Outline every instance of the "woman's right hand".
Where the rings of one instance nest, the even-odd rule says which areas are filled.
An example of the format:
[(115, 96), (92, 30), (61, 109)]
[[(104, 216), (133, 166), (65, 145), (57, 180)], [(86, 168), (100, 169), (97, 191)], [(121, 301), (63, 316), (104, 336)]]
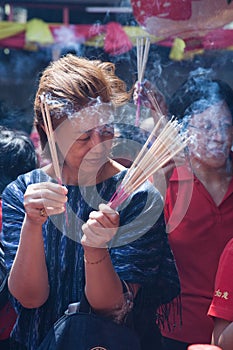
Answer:
[(99, 204), (99, 211), (93, 211), (90, 213), (89, 218), (86, 223), (84, 223), (82, 227), (83, 233), (82, 240), (81, 238), (81, 243), (84, 247), (105, 248), (108, 246), (108, 242), (115, 236), (119, 227), (119, 219), (120, 221), (119, 213), (106, 204)]
[(59, 184), (54, 183), (50, 182), (42, 182), (40, 183), (32, 184), (28, 186), (26, 191), (24, 195), (24, 204), (27, 220), (33, 221), (42, 225), (46, 221), (48, 216), (63, 213), (65, 210), (65, 204), (67, 201), (67, 193), (68, 191), (66, 187)]

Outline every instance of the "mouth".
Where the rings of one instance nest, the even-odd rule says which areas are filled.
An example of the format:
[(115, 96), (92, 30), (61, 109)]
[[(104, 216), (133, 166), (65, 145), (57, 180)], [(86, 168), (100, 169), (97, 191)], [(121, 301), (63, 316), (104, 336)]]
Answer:
[(221, 157), (226, 156), (228, 155), (228, 151), (227, 151), (226, 147), (221, 147), (211, 146), (213, 147), (208, 147), (208, 149), (209, 153), (210, 153), (216, 157)]
[(86, 162), (93, 163), (99, 163), (100, 161), (100, 159), (96, 158), (94, 159), (86, 159)]
[(94, 158), (85, 158), (84, 161), (89, 164), (99, 164), (103, 162), (103, 157), (96, 157)]

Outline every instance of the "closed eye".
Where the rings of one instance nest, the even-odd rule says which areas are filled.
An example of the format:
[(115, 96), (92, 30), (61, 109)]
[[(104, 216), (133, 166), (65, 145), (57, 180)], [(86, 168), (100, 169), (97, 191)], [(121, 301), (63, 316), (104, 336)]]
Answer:
[(91, 135), (91, 131), (87, 131), (87, 132), (80, 134), (81, 133), (77, 134), (74, 134), (74, 139), (77, 141), (82, 141), (80, 142), (88, 141), (90, 139)]

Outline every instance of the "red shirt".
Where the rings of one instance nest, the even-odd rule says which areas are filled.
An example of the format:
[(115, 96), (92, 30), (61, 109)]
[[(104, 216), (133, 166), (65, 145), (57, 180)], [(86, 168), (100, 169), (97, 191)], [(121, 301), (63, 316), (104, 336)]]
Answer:
[(174, 326), (171, 332), (166, 328), (162, 330), (162, 334), (167, 337), (180, 341), (190, 343), (210, 343), (213, 326), (213, 321), (207, 314), (212, 299), (214, 288), (214, 281), (220, 256), (226, 244), (233, 236), (233, 179), (232, 179), (227, 192), (221, 204), (217, 206), (208, 192), (202, 184), (191, 172), (187, 167), (183, 166), (175, 170), (171, 178), (165, 201), (165, 215), (168, 222), (169, 241), (176, 259), (179, 274), (181, 283), (182, 317), (182, 326), (179, 325), (176, 316), (171, 315), (169, 323)]
[(17, 317), (16, 313), (11, 304), (9, 300), (5, 305), (0, 311), (0, 340), (8, 339), (15, 323)]
[(223, 252), (220, 259), (217, 273), (215, 283), (215, 287), (213, 299), (208, 312), (208, 315), (217, 317), (232, 322), (233, 320), (233, 260), (233, 239), (228, 243)]

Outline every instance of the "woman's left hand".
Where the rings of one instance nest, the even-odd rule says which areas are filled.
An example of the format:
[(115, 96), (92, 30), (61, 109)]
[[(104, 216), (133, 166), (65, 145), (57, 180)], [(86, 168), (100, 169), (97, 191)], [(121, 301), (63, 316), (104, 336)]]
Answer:
[(85, 246), (89, 246), (99, 248), (106, 248), (109, 241), (113, 238), (117, 231), (119, 226), (119, 213), (111, 208), (105, 204), (99, 204), (99, 211), (93, 211), (90, 213), (88, 221), (82, 226), (83, 234), (83, 238), (82, 236), (81, 243)]

